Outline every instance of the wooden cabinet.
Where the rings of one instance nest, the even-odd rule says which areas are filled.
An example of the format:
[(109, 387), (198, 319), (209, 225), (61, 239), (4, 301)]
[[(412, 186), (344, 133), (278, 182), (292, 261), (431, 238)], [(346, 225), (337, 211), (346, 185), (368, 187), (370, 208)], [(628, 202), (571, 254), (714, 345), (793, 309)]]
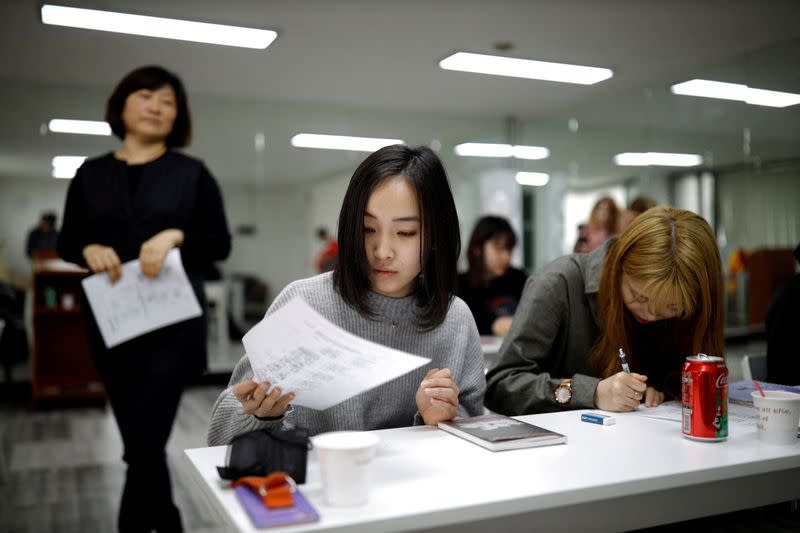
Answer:
[(80, 282), (88, 274), (87, 270), (58, 259), (45, 259), (33, 261), (33, 335), (31, 363), (32, 402), (50, 398), (87, 398), (104, 396), (104, 389), (100, 378), (94, 366), (86, 334), (84, 313), (92, 311), (82, 308), (81, 287)]

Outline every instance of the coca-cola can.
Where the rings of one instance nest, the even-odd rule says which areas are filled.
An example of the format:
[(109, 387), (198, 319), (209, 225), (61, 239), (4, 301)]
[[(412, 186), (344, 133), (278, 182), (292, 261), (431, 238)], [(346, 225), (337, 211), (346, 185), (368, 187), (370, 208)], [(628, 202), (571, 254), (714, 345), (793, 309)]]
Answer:
[(695, 356), (688, 356), (682, 370), (682, 433), (687, 438), (705, 441), (720, 441), (728, 439), (728, 409), (727, 392), (728, 370), (723, 358), (700, 353)]

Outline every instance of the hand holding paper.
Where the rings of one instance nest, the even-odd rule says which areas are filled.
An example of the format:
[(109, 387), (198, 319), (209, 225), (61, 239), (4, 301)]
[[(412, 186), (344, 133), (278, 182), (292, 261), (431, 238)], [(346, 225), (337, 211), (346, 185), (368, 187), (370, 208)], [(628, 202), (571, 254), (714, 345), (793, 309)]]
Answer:
[(281, 396), (282, 392), (281, 388), (276, 386), (270, 392), (269, 390), (271, 383), (267, 381), (260, 384), (253, 380), (248, 380), (237, 384), (233, 388), (233, 393), (242, 405), (244, 414), (252, 414), (261, 418), (270, 417), (278, 417), (283, 415), (286, 411), (291, 400), (295, 397), (294, 393), (289, 393)]
[(176, 229), (168, 229), (160, 232), (143, 243), (140, 250), (140, 255), (139, 259), (142, 273), (147, 277), (154, 278), (160, 273), (165, 258), (170, 251), (183, 242), (184, 236), (183, 231)]
[(413, 355), (362, 339), (332, 324), (300, 298), (296, 298), (267, 316), (244, 336), (243, 341), (257, 383), (268, 382), (280, 387), (281, 391), (295, 393), (294, 404), (320, 410), (324, 410), (349, 398), (411, 371), (429, 362), (429, 359)]

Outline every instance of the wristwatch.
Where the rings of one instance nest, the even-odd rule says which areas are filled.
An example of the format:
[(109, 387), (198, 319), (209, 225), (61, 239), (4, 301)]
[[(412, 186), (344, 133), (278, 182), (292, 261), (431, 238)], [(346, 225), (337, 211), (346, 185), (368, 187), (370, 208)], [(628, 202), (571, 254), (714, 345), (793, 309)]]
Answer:
[(571, 384), (572, 379), (565, 379), (557, 387), (554, 392), (554, 399), (557, 404), (563, 407), (567, 407), (570, 403), (573, 395), (573, 390)]

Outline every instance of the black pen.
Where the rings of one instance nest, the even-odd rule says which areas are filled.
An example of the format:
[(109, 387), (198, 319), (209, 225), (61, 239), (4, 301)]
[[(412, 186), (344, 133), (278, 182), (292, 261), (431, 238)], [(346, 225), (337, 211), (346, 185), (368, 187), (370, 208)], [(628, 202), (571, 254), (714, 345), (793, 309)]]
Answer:
[(624, 372), (630, 374), (630, 369), (627, 362), (626, 355), (622, 348), (619, 348), (619, 355), (621, 362), (622, 368)]

